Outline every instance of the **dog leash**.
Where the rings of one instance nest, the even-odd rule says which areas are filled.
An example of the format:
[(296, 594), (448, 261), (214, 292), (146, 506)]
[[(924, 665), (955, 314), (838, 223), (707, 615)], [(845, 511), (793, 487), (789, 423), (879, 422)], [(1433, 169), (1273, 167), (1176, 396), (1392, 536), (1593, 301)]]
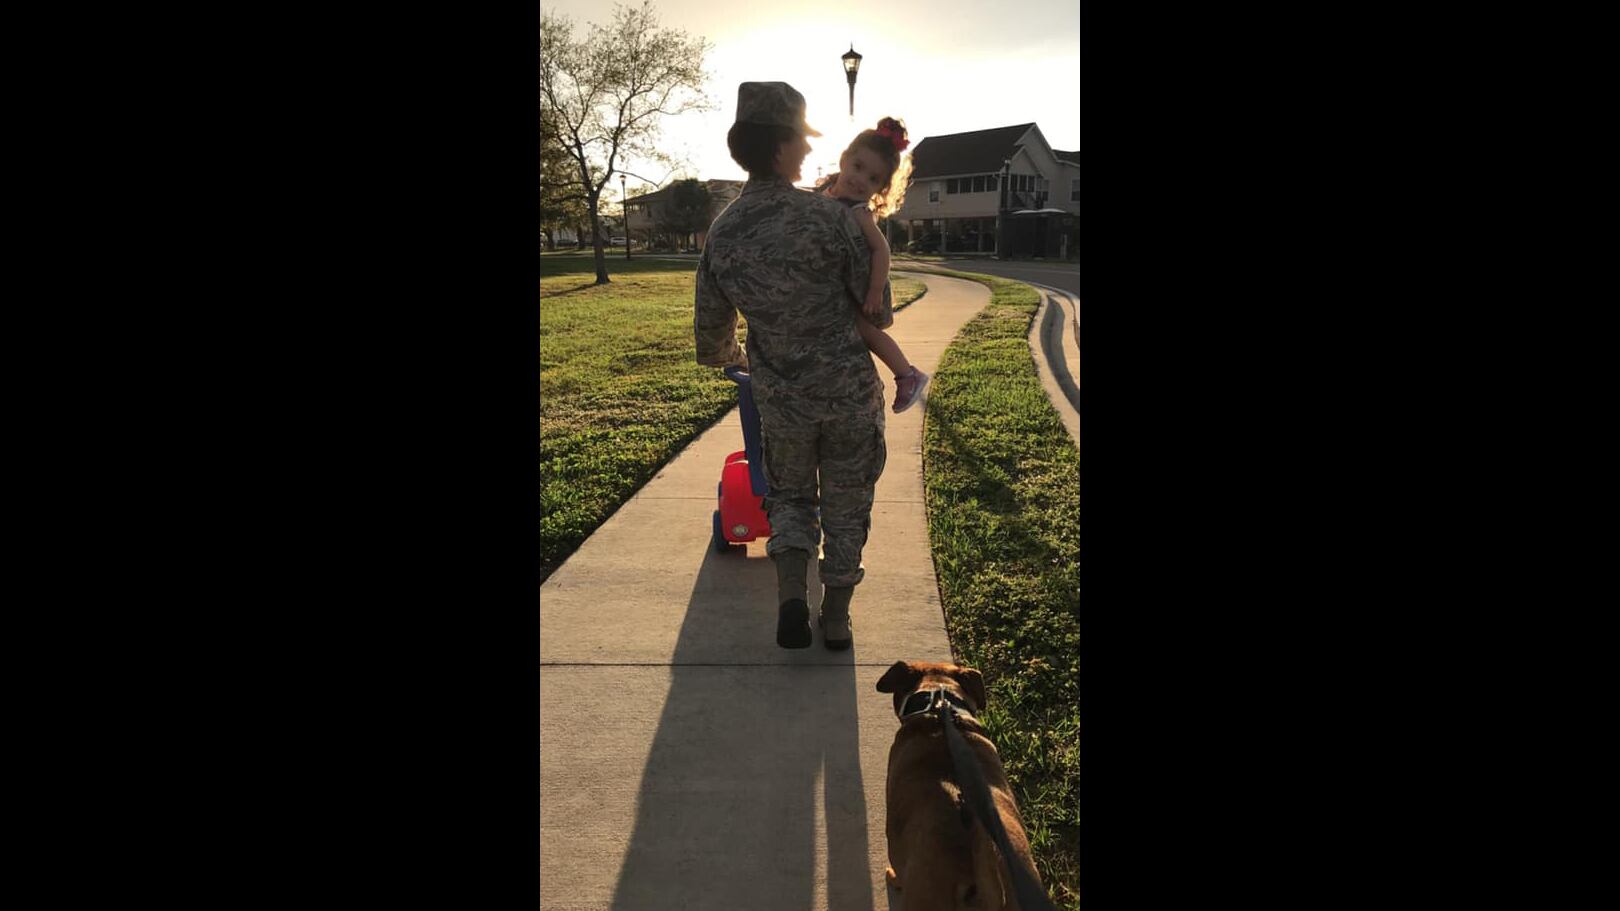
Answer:
[(953, 763), (962, 779), (962, 794), (969, 800), (970, 808), (983, 824), (998, 848), (1013, 879), (1014, 890), (1022, 911), (1057, 911), (1046, 893), (1029, 870), (1017, 863), (999, 813), (996, 809), (982, 770), (957, 725), (956, 707), (950, 702), (935, 696), (936, 708), (940, 714), (947, 744)]

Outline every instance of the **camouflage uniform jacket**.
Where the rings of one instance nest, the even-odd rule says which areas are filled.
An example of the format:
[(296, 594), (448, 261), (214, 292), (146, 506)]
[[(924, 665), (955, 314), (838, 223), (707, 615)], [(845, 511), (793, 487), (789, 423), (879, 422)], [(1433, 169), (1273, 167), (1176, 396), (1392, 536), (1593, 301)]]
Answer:
[[(750, 369), (753, 391), (764, 418), (800, 422), (876, 414), (880, 423), (883, 410), (882, 385), (854, 321), (868, 285), (872, 254), (858, 226), (844, 204), (819, 194), (797, 189), (785, 180), (749, 180), (733, 203), (713, 221), (697, 271), (694, 324), (697, 362), (707, 366), (745, 365)], [(886, 284), (882, 311), (874, 323), (883, 329), (893, 324), (892, 299)], [(746, 356), (735, 339), (738, 311), (749, 323)]]

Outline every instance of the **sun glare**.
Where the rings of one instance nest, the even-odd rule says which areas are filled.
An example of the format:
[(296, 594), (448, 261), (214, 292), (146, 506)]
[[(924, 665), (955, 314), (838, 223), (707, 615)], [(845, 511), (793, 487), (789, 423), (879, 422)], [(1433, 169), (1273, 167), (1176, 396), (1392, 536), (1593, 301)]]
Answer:
[[(860, 130), (874, 127), (880, 118), (893, 115), (906, 123), (913, 147), (927, 137), (1035, 122), (1053, 147), (1080, 148), (1078, 19), (1064, 4), (1042, 0), (1009, 0), (1003, 16), (978, 26), (962, 21), (960, 30), (941, 20), (957, 20), (978, 5), (945, 0), (935, 2), (776, 4), (659, 0), (661, 23), (709, 40), (707, 91), (717, 110), (662, 121), (663, 149), (683, 162), (672, 171), (643, 162), (628, 162), (625, 169), (658, 184), (679, 177), (741, 180), (747, 176), (729, 157), (724, 137), (734, 120), (738, 84), (744, 81), (788, 81), (806, 97), (808, 122), (825, 135), (811, 138), (812, 150), (801, 171), (804, 184), (837, 169), (839, 154)], [(572, 15), (578, 25), (607, 17), (598, 4), (567, 1), (549, 7)], [(840, 57), (852, 47), (863, 56), (854, 92), (854, 117)]]

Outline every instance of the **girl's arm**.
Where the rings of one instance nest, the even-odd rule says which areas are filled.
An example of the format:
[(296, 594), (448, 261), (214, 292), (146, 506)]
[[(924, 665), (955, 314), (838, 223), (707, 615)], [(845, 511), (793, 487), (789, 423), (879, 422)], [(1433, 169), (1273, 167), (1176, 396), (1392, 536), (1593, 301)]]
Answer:
[(875, 316), (881, 309), (884, 288), (888, 281), (891, 258), (888, 244), (876, 225), (874, 215), (867, 209), (863, 207), (853, 211), (872, 253), (871, 268), (871, 276), (863, 309), (868, 316)]

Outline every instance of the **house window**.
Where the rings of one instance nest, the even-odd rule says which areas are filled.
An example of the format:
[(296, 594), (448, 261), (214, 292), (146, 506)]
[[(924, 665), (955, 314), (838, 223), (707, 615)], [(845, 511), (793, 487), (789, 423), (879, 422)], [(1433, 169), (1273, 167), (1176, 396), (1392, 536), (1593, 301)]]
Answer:
[(930, 185), (929, 194), (929, 203), (939, 203), (940, 187), (940, 183), (936, 181)]
[(986, 186), (988, 191), (996, 191), (999, 177), (995, 175), (991, 175), (986, 178)]
[(972, 192), (985, 192), (985, 177), (981, 176), (977, 176), (972, 179)]
[(947, 180), (947, 194), (956, 194), (958, 191), (958, 180), (954, 178)]
[(1080, 198), (1080, 182), (1077, 178), (1071, 181), (1071, 193), (1070, 200), (1078, 202)]

